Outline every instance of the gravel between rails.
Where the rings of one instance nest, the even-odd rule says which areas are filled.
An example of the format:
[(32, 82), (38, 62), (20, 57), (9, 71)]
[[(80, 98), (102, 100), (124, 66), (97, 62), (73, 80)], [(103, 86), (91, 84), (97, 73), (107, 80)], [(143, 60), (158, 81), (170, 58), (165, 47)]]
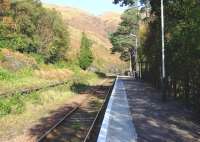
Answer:
[[(90, 90), (89, 97), (85, 99), (82, 103), (76, 106), (72, 111), (68, 113), (55, 125), (49, 130), (41, 137), (37, 140), (40, 142), (58, 142), (62, 141), (69, 142), (79, 142), (83, 141), (86, 136), (98, 113), (100, 108), (103, 103), (106, 96), (108, 89), (109, 88), (101, 85), (99, 87)], [(108, 80), (104, 80), (102, 84), (106, 82)]]

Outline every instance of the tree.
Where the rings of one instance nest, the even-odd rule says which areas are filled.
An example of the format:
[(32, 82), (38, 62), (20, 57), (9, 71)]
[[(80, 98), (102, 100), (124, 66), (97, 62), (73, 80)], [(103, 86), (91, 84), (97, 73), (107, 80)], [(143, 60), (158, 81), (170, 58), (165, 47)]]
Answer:
[(16, 27), (14, 30), (9, 26), (9, 23), (1, 22), (0, 23), (1, 28), (0, 31), (1, 40), (0, 45), (1, 48), (10, 48), (22, 52), (39, 54), (43, 56), (45, 63), (54, 63), (60, 60), (64, 60), (66, 51), (69, 45), (69, 37), (68, 33), (67, 28), (64, 24), (61, 15), (57, 11), (53, 10), (49, 10), (44, 8), (39, 0), (25, 0), (23, 1), (16, 1), (11, 3), (10, 12), (10, 16), (15, 23)]
[(91, 49), (90, 49), (92, 45), (92, 43), (90, 39), (88, 39), (85, 33), (82, 33), (81, 45), (80, 49), (79, 64), (82, 69), (85, 70), (91, 65), (93, 61), (93, 57)]
[[(173, 1), (167, 0), (164, 2), (165, 12), (165, 27), (166, 61), (166, 70), (168, 91), (170, 95), (183, 99), (187, 104), (191, 104), (195, 106), (196, 109), (200, 102), (199, 91), (200, 81), (200, 76), (199, 72), (200, 66), (200, 40), (199, 42), (200, 30), (199, 26), (200, 24), (200, 11), (199, 4), (198, 0), (187, 0), (183, 1), (181, 0)], [(144, 42), (143, 54), (147, 60), (149, 64), (149, 76), (148, 80), (157, 86), (159, 86), (160, 82), (161, 55), (161, 48), (160, 9), (160, 0), (150, 0), (151, 8), (151, 19), (149, 23), (148, 22), (149, 31), (146, 38)]]
[[(164, 0), (165, 22), (165, 26), (166, 64), (166, 70), (168, 94), (175, 97), (183, 100), (189, 105), (193, 106), (200, 111), (199, 107), (200, 103), (200, 44), (200, 39), (199, 41), (200, 33), (200, 9), (198, 0), (178, 0), (174, 1), (170, 0)], [(148, 68), (146, 74), (149, 76), (146, 79), (158, 87), (160, 86), (161, 60), (161, 23), (160, 0), (149, 0), (151, 8), (151, 15), (145, 26), (149, 27), (142, 41), (141, 45), (143, 46), (142, 53), (144, 57), (148, 63)], [(134, 3), (132, 1), (124, 0), (115, 0), (115, 3), (120, 3), (126, 5), (131, 5)], [(141, 0), (142, 3), (149, 2), (146, 0)]]
[(121, 53), (121, 59), (127, 61), (130, 59), (130, 52), (134, 47), (135, 49), (135, 45), (136, 39), (130, 35), (132, 34), (136, 34), (138, 30), (138, 18), (139, 18), (137, 14), (137, 10), (133, 9), (135, 8), (131, 8), (127, 10), (126, 10), (122, 16), (122, 18), (121, 16), (122, 21), (116, 32), (112, 34), (110, 38), (112, 45), (113, 43), (112, 53), (117, 52)]
[(116, 4), (120, 4), (122, 6), (128, 6), (126, 5), (130, 6), (134, 5), (138, 2), (142, 3), (140, 4), (146, 4), (144, 5), (148, 4), (149, 1), (152, 1), (150, 0), (114, 0), (113, 3)]
[(115, 5), (116, 4), (120, 3), (121, 6), (131, 5), (136, 4), (134, 3), (138, 0), (114, 0)]

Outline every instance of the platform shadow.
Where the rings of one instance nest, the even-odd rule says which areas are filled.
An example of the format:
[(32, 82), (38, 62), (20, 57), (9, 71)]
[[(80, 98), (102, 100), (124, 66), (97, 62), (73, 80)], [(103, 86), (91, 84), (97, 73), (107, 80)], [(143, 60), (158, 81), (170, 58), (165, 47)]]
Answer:
[(161, 102), (161, 93), (157, 90), (148, 85), (143, 82), (124, 80), (124, 83), (126, 87), (130, 109), (132, 115), (133, 121), (136, 127), (136, 130), (138, 134), (138, 142), (189, 142), (198, 141), (200, 138), (200, 124), (194, 121), (193, 115), (194, 116), (193, 112), (187, 109), (186, 107), (179, 103), (171, 100), (165, 103)]

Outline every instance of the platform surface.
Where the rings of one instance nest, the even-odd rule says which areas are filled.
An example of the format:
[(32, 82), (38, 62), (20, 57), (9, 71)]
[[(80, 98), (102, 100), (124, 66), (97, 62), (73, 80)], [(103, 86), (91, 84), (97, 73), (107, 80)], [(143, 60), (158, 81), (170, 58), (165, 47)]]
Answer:
[(99, 137), (98, 142), (162, 142), (200, 142), (200, 124), (199, 117), (193, 117), (197, 115), (194, 113), (180, 102), (176, 101), (178, 100), (171, 99), (164, 103), (161, 101), (162, 96), (161, 91), (157, 90), (150, 85), (142, 81), (134, 80), (129, 77), (118, 77), (110, 99)]
[(105, 115), (102, 125), (97, 142), (136, 142), (137, 140), (137, 136), (131, 116), (128, 103), (127, 96), (127, 95), (123, 81), (124, 78), (128, 78), (126, 77), (118, 77), (114, 86), (108, 105)]
[(182, 103), (172, 98), (168, 98), (167, 102), (162, 102), (162, 93), (158, 90), (154, 88), (149, 84), (142, 81), (136, 80), (132, 80), (129, 78), (123, 78), (122, 80), (125, 88), (129, 105), (131, 115), (137, 134), (137, 141), (140, 142), (200, 142), (200, 124), (199, 117), (194, 117), (196, 115)]

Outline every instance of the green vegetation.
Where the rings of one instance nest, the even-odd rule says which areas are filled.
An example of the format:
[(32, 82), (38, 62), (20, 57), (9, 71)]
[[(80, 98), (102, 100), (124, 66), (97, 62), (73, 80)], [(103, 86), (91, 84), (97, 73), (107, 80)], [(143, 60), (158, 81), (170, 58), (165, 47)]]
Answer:
[(0, 103), (0, 116), (2, 116), (10, 114), (10, 113), (14, 114), (18, 114), (24, 111), (25, 107), (24, 106), (24, 102), (21, 94), (16, 94), (15, 96), (7, 98), (1, 98)]
[(92, 41), (89, 39), (88, 38), (85, 33), (82, 33), (81, 45), (80, 50), (79, 64), (82, 69), (85, 70), (91, 65), (93, 61), (93, 57), (91, 49), (90, 49), (92, 45)]
[(116, 4), (121, 4), (121, 6), (125, 6), (129, 5), (130, 6), (136, 4), (138, 2), (142, 3), (140, 4), (145, 4), (145, 5), (149, 2), (147, 1), (152, 1), (150, 0), (113, 0), (113, 3)]
[[(39, 0), (18, 0), (12, 1), (10, 0), (0, 1), (0, 94), (0, 123), (2, 127), (0, 133), (0, 137), (9, 136), (5, 138), (11, 139), (10, 135), (18, 136), (23, 133), (24, 130), (36, 123), (43, 118), (49, 116), (54, 111), (58, 109), (67, 103), (71, 104), (74, 99), (74, 97), (82, 99), (86, 96), (76, 96), (80, 93), (84, 91), (89, 87), (99, 83), (102, 79), (95, 73), (85, 71), (93, 62), (94, 58), (92, 52), (100, 47), (91, 48), (93, 43), (84, 33), (82, 34), (80, 54), (73, 58), (69, 57), (70, 50), (69, 52), (70, 37), (66, 20), (63, 20), (62, 15), (53, 8), (45, 8)], [(69, 82), (66, 84), (51, 88), (45, 89), (27, 94), (14, 93), (24, 90), (31, 90), (36, 88), (45, 87), (57, 83), (67, 81)], [(72, 42), (77, 41), (79, 42), (80, 36), (72, 38)], [(3, 94), (10, 94), (11, 92), (14, 96), (1, 96)], [(76, 44), (72, 45), (71, 49), (76, 48)], [(78, 52), (80, 46), (78, 42)], [(108, 52), (104, 58), (107, 58)], [(118, 58), (117, 57), (112, 59), (114, 60)], [(13, 135), (13, 129), (15, 132)]]
[[(67, 27), (64, 23), (61, 16), (57, 11), (44, 8), (40, 1), (30, 0), (18, 1), (1, 1), (0, 4), (0, 67), (0, 93), (3, 93), (20, 89), (25, 88), (30, 88), (40, 86), (44, 86), (59, 80), (61, 80), (55, 77), (49, 77), (60, 72), (60, 77), (63, 74), (67, 75), (68, 73), (61, 71), (57, 72), (61, 67), (64, 71), (63, 67), (66, 63), (65, 55), (69, 46), (69, 34), (67, 30)], [(61, 66), (60, 64), (64, 64)]]
[(130, 51), (132, 51), (132, 49), (136, 48), (135, 46), (136, 38), (132, 36), (131, 35), (131, 34), (135, 34), (137, 33), (138, 25), (138, 21), (137, 10), (133, 9), (135, 8), (131, 8), (127, 10), (126, 10), (122, 16), (122, 18), (121, 16), (122, 21), (116, 32), (112, 34), (111, 35), (110, 39), (113, 45), (112, 51), (113, 53), (117, 52), (121, 53), (121, 59), (126, 61), (129, 60), (130, 60)]
[(19, 70), (18, 72), (11, 72), (5, 69), (1, 68), (0, 69), (0, 80), (7, 81), (11, 81), (12, 82), (16, 80), (17, 79), (24, 78), (32, 75), (33, 74), (31, 69), (26, 68), (26, 69)]
[(74, 129), (78, 130), (82, 127), (80, 123), (81, 122), (75, 122), (77, 123), (73, 123), (71, 127)]
[(24, 112), (29, 104), (31, 104), (35, 105), (35, 107), (46, 104), (47, 103), (55, 103), (56, 101), (64, 99), (65, 97), (69, 97), (68, 98), (74, 95), (74, 94), (78, 94), (86, 90), (90, 85), (95, 84), (99, 79), (96, 74), (92, 73), (83, 73), (83, 75), (80, 75), (80, 72), (76, 77), (72, 78), (67, 84), (52, 88), (43, 90), (38, 92), (31, 92), (33, 93), (27, 95), (17, 94), (16, 95), (5, 98), (3, 97), (0, 98), (0, 117), (5, 116), (11, 114), (20, 114)]
[(18, 51), (22, 53), (26, 52), (27, 53), (34, 53), (43, 56), (45, 63), (54, 63), (57, 61), (64, 59), (64, 55), (67, 49), (69, 44), (69, 40), (68, 33), (65, 26), (59, 13), (54, 10), (50, 10), (43, 8), (40, 1), (30, 0), (23, 1), (16, 1), (11, 3), (11, 8), (4, 11), (10, 13), (9, 15), (5, 15), (10, 19), (11, 24), (7, 22), (0, 21), (0, 48), (9, 48)]
[(36, 105), (40, 105), (42, 104), (41, 95), (40, 97), (39, 93), (34, 92), (26, 96), (24, 96), (21, 94), (17, 94), (11, 97), (5, 98), (1, 98), (0, 101), (0, 117), (2, 117), (10, 114), (14, 114), (14, 115), (23, 113), (26, 109), (26, 103), (30, 103)]
[[(73, 97), (82, 99), (86, 96), (78, 96), (78, 94), (86, 90), (90, 86), (98, 84), (102, 79), (95, 73), (84, 71), (93, 63), (92, 46), (92, 42), (84, 33), (82, 36), (80, 54), (73, 61), (68, 59), (72, 57), (67, 58), (69, 46), (69, 37), (68, 28), (65, 24), (60, 13), (55, 10), (49, 8), (49, 9), (43, 7), (40, 1), (36, 0), (19, 0), (10, 2), (8, 0), (4, 1), (0, 1), (0, 3), (5, 2), (3, 6), (6, 6), (6, 8), (0, 6), (0, 94), (9, 94), (15, 92), (20, 92), (20, 90), (29, 90), (40, 87), (45, 87), (55, 83), (66, 81), (68, 80), (68, 84), (61, 85), (56, 87), (45, 89), (27, 94), (22, 94), (16, 93), (11, 96), (0, 96), (0, 123), (2, 127), (0, 134), (1, 138), (5, 136), (11, 136), (8, 134), (18, 135), (22, 134), (26, 127), (34, 123), (34, 124), (43, 118), (50, 115), (54, 111), (58, 109), (68, 102), (72, 104)], [(81, 37), (77, 37), (78, 41)], [(13, 134), (13, 130), (16, 132)]]
[[(166, 45), (166, 70), (167, 78), (166, 85), (167, 85), (171, 95), (182, 99), (188, 104), (193, 104), (198, 109), (200, 102), (199, 94), (200, 78), (199, 69), (200, 71), (200, 44), (199, 40), (200, 32), (199, 23), (200, 17), (199, 19), (200, 14), (199, 1), (197, 0), (186, 0), (184, 1), (178, 0), (175, 2), (165, 1), (165, 26), (166, 24), (165, 33), (166, 37), (165, 41)], [(144, 42), (144, 48), (143, 52), (150, 67), (149, 73), (154, 75), (154, 79), (149, 76), (148, 80), (156, 84), (160, 84), (159, 70), (161, 66), (161, 41), (159, 37), (160, 31), (159, 27), (160, 25), (160, 4), (153, 1), (151, 3), (153, 13), (157, 16), (149, 26), (149, 31), (147, 39)]]
[(0, 80), (8, 80), (9, 81), (15, 78), (15, 76), (8, 71), (4, 69), (0, 69)]
[(18, 71), (14, 72), (1, 68), (0, 69), (0, 93), (3, 93), (10, 92), (22, 89), (28, 88), (32, 89), (31, 88), (42, 86), (46, 86), (50, 83), (52, 83), (56, 81), (55, 79), (53, 80), (43, 78), (39, 78), (39, 76), (36, 76), (33, 70), (34, 69), (26, 68), (22, 69)]
[[(168, 95), (183, 100), (188, 106), (192, 106), (199, 111), (200, 99), (200, 71), (200, 39), (199, 41), (200, 33), (200, 9), (198, 0), (178, 0), (174, 1), (168, 0), (164, 1), (165, 30), (165, 34), (166, 74), (166, 81), (165, 83), (167, 87)], [(145, 32), (143, 31), (141, 42), (141, 51), (145, 65), (143, 68), (143, 75), (144, 79), (150, 82), (156, 86), (156, 87), (160, 88), (161, 80), (160, 73), (161, 75), (161, 19), (160, 4), (160, 0), (143, 0), (144, 3), (150, 2), (151, 11), (147, 11), (150, 15), (150, 17), (146, 17), (142, 22), (142, 26), (147, 27)], [(133, 0), (115, 0), (116, 3), (121, 3), (127, 5), (132, 5)]]
[(135, 4), (136, 0), (114, 0), (115, 5), (116, 4), (120, 3), (122, 6), (127, 5), (131, 5)]

